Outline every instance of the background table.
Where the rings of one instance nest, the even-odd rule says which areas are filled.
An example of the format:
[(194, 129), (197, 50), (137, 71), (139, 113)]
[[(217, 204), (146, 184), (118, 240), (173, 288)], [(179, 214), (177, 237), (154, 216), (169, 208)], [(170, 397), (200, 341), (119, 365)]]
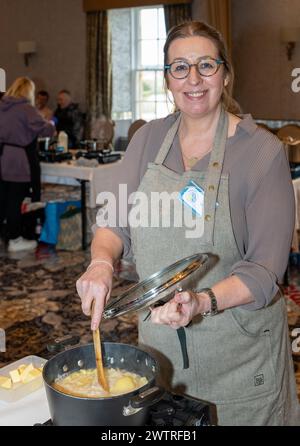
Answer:
[(110, 190), (110, 185), (117, 178), (116, 174), (116, 170), (121, 161), (114, 163), (101, 165), (100, 163), (97, 167), (89, 167), (77, 165), (75, 161), (69, 161), (71, 162), (53, 163), (49, 163), (41, 162), (41, 174), (42, 182), (49, 183), (71, 185), (80, 185), (81, 189), (81, 204), (82, 226), (82, 248), (86, 250), (86, 229), (87, 225), (86, 210), (86, 182), (90, 182), (90, 189), (88, 205), (92, 208), (96, 208), (96, 203), (97, 195), (102, 191)]

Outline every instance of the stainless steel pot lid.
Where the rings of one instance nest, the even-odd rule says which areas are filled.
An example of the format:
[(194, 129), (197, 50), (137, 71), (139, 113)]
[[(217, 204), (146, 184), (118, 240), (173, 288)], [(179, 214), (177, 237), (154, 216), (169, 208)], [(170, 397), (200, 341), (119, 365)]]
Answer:
[(132, 311), (136, 311), (147, 307), (168, 296), (173, 292), (182, 287), (184, 280), (197, 270), (206, 266), (208, 259), (208, 254), (197, 254), (185, 258), (165, 268), (139, 283), (135, 285), (117, 298), (112, 298), (106, 306), (103, 314), (103, 318), (108, 319), (125, 314)]

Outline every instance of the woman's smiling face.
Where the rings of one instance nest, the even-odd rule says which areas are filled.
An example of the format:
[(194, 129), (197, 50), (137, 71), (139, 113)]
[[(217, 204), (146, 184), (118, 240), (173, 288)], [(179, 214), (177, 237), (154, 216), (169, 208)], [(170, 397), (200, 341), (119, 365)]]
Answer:
[[(183, 79), (174, 79), (168, 71), (167, 76), (167, 84), (170, 91), (172, 92), (176, 106), (179, 110), (192, 118), (200, 118), (215, 111), (219, 105), (223, 91), (224, 85), (227, 86), (228, 80), (224, 74), (224, 65), (221, 65), (217, 72), (213, 75), (209, 77), (201, 76), (195, 66), (191, 67), (189, 75)], [(199, 60), (205, 56), (210, 57), (215, 59), (219, 59), (218, 50), (212, 41), (206, 37), (195, 36), (184, 38), (178, 38), (171, 43), (168, 53), (168, 63), (170, 64), (176, 61), (184, 61), (190, 64), (196, 64)]]

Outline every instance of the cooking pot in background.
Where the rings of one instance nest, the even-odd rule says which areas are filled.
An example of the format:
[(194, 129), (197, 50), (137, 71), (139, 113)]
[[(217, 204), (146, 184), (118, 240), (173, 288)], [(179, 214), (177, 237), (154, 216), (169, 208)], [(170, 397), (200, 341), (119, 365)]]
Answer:
[(147, 378), (148, 382), (145, 386), (126, 394), (104, 398), (82, 398), (63, 393), (56, 389), (52, 385), (56, 378), (60, 377), (64, 374), (84, 369), (96, 368), (94, 346), (90, 344), (69, 349), (58, 354), (49, 360), (43, 368), (43, 378), (52, 421), (54, 425), (63, 426), (132, 426), (145, 425), (148, 417), (148, 407), (161, 399), (165, 392), (161, 389), (155, 386), (155, 380), (159, 370), (158, 362), (150, 355), (139, 348), (127, 344), (111, 343), (104, 342), (102, 347), (104, 364), (105, 367), (117, 368), (138, 374)]

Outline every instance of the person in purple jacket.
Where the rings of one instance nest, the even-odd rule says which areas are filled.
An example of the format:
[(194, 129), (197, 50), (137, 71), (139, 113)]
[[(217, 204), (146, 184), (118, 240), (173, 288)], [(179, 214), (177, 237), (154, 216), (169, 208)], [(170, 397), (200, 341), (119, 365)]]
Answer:
[(28, 77), (19, 77), (13, 83), (0, 101), (0, 225), (6, 220), (7, 224), (8, 251), (12, 252), (35, 249), (38, 243), (34, 240), (28, 240), (22, 237), (22, 224), (21, 205), (25, 197), (31, 196), (32, 201), (40, 201), (40, 169), (36, 141), (39, 136), (50, 137), (55, 133), (55, 127), (53, 122), (48, 122), (42, 118), (34, 106), (35, 84)]

